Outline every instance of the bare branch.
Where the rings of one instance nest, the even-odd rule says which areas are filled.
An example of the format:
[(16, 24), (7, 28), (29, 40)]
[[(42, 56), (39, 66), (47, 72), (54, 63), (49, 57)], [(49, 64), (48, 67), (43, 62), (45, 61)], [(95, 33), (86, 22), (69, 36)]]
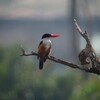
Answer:
[(34, 56), (32, 55), (37, 56), (38, 56), (38, 54), (32, 51), (30, 52), (32, 53), (26, 53), (24, 49), (22, 48), (21, 47), (22, 54), (19, 56)]
[(88, 72), (92, 72), (95, 73), (100, 74), (100, 60), (97, 56), (94, 49), (93, 48), (91, 44), (90, 40), (88, 36), (88, 34), (85, 30), (85, 32), (82, 31), (79, 25), (76, 20), (77, 19), (74, 19), (75, 25), (77, 29), (77, 30), (82, 37), (86, 40), (87, 44), (85, 48), (85, 49), (82, 50), (79, 55), (79, 59), (82, 65), (90, 64), (90, 62), (92, 66), (90, 67), (92, 68), (88, 67)]
[[(71, 63), (65, 61), (57, 58), (53, 56), (48, 56), (47, 59), (48, 59), (55, 62), (69, 66), (72, 68), (76, 68), (80, 69), (82, 68), (78, 65)], [(32, 51), (31, 53), (26, 53), (24, 49), (22, 48), (21, 47), (22, 52), (21, 56), (34, 56), (32, 55), (36, 56), (40, 56), (38, 54)], [(23, 53), (23, 51), (24, 51), (24, 52)]]
[(82, 32), (82, 31), (75, 18), (74, 20), (77, 30), (80, 34), (81, 35), (83, 36), (84, 32)]
[[(85, 30), (85, 32), (82, 31), (79, 25), (76, 20), (77, 19), (74, 19), (75, 25), (77, 29), (77, 30), (82, 37), (86, 40), (87, 44), (85, 48), (85, 49), (82, 50), (79, 54), (79, 59), (81, 63), (81, 65), (73, 64), (73, 63), (68, 62), (52, 56), (48, 56), (47, 59), (48, 59), (57, 63), (58, 63), (68, 66), (72, 68), (77, 68), (77, 69), (85, 71), (90, 73), (94, 73), (100, 75), (100, 59), (97, 57), (95, 52), (90, 42), (90, 39), (88, 38), (88, 34)], [(38, 54), (32, 51), (32, 52), (28, 54), (28, 52), (27, 54), (23, 48), (21, 48), (22, 53), (21, 56), (34, 56), (32, 55), (36, 56), (40, 56)], [(82, 65), (86, 65), (88, 66), (87, 67), (88, 68), (83, 67)], [(91, 64), (92, 66), (91, 67), (89, 66), (88, 65)]]
[(75, 18), (74, 21), (75, 25), (77, 29), (77, 30), (82, 37), (86, 40), (87, 44), (91, 46), (90, 40), (88, 36), (88, 34), (85, 30), (85, 32), (82, 31), (79, 25), (76, 20)]
[[(94, 72), (91, 70), (89, 70), (85, 68), (83, 68), (79, 65), (65, 61), (52, 56), (48, 56), (47, 59), (55, 62), (61, 64), (68, 66), (72, 68), (76, 68), (80, 70), (82, 70), (88, 72), (93, 73), (100, 74), (100, 70), (98, 73), (96, 72), (98, 71)], [(26, 53), (24, 49), (22, 48), (21, 47), (22, 52), (21, 56), (40, 56), (38, 54), (32, 51), (31, 53)], [(23, 53), (23, 51), (24, 51), (24, 52)]]
[[(48, 56), (47, 59), (48, 59), (55, 62), (65, 65), (72, 67), (70, 68), (75, 68), (82, 69), (80, 66), (72, 63), (67, 62), (63, 60), (57, 58), (53, 56)], [(34, 52), (29, 53), (29, 54), (24, 52), (24, 54), (22, 50), (22, 55), (20, 56), (34, 56), (32, 55), (36, 56), (40, 56), (36, 53)], [(21, 49), (23, 50), (24, 50), (25, 49)]]

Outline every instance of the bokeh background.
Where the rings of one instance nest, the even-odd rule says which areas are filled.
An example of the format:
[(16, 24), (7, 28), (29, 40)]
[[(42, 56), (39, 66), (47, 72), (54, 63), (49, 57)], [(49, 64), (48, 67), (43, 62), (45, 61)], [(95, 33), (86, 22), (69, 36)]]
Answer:
[(38, 61), (35, 56), (31, 57), (20, 57), (21, 51), (21, 46), (28, 52), (34, 51), (37, 52), (37, 48), (40, 41), (41, 37), (44, 33), (58, 33), (62, 36), (56, 39), (52, 39), (52, 55), (61, 59), (75, 63), (80, 64), (78, 59), (78, 55), (81, 50), (85, 47), (86, 43), (84, 39), (77, 32), (74, 23), (74, 18), (76, 18), (81, 27), (83, 31), (87, 30), (91, 39), (91, 42), (98, 56), (100, 55), (100, 10), (99, 12), (100, 6), (100, 0), (43, 0), (0, 0), (0, 100), (81, 100), (100, 100), (100, 75), (91, 74), (75, 69), (71, 69), (70, 67), (66, 66), (47, 60), (42, 71), (39, 70), (38, 65)]

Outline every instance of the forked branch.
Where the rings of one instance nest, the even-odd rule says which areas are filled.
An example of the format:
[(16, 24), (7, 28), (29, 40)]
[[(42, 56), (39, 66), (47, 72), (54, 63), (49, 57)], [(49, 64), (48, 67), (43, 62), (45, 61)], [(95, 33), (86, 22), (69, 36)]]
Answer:
[[(88, 36), (88, 34), (85, 30), (85, 32), (82, 31), (79, 25), (76, 20), (77, 19), (74, 19), (75, 25), (77, 29), (77, 30), (81, 36), (85, 39), (87, 44), (86, 43), (86, 47), (79, 53), (79, 59), (82, 65), (87, 65), (87, 71), (93, 73), (100, 74), (100, 60), (97, 56), (93, 47), (92, 46), (92, 45)], [(90, 63), (91, 66), (89, 66)]]

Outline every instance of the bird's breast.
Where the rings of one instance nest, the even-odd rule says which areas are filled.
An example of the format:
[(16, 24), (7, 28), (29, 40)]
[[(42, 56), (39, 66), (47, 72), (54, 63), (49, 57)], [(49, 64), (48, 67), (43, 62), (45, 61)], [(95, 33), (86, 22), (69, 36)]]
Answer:
[(40, 46), (39, 46), (38, 50), (38, 54), (42, 56), (48, 56), (50, 54), (51, 50), (51, 41), (47, 40), (45, 40), (45, 42), (44, 40)]
[(44, 47), (47, 49), (51, 48), (51, 41), (49, 40), (44, 40), (43, 43)]

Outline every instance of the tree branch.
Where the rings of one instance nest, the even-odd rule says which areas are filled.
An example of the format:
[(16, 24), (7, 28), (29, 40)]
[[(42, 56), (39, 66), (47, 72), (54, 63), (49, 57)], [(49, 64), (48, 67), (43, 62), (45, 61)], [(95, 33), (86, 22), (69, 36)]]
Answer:
[[(74, 19), (75, 25), (77, 29), (77, 30), (81, 36), (85, 39), (87, 43), (85, 48), (79, 53), (79, 59), (82, 65), (86, 65), (87, 65), (87, 70), (89, 72), (93, 73), (100, 74), (100, 58), (98, 58), (93, 47), (92, 46), (92, 45), (88, 36), (88, 34), (85, 30), (85, 32), (82, 31), (79, 25), (76, 20), (77, 19)], [(88, 66), (87, 64), (91, 64), (91, 66)]]
[[(57, 58), (52, 56), (48, 56), (47, 59), (55, 62), (58, 63), (68, 66), (72, 68), (76, 68), (80, 70), (87, 71), (85, 72), (90, 72), (91, 74), (91, 71), (89, 71), (85, 68), (83, 68), (79, 65), (68, 62)], [(22, 48), (21, 47), (22, 52), (21, 56), (40, 56), (38, 54), (32, 51), (30, 52), (32, 53), (26, 53), (24, 49)], [(98, 74), (100, 74), (99, 72)], [(94, 73), (95, 73), (95, 72), (94, 71)]]
[[(72, 68), (82, 69), (81, 70), (84, 68), (81, 68), (81, 66), (68, 62), (57, 58), (53, 56), (48, 56), (47, 59), (55, 62), (58, 63), (69, 66)], [(22, 52), (21, 56), (40, 56), (38, 54), (32, 51), (30, 52), (32, 53), (26, 53), (24, 49), (22, 47), (21, 50)]]
[(88, 36), (88, 34), (85, 30), (85, 32), (82, 31), (79, 25), (76, 20), (75, 18), (74, 20), (75, 25), (77, 29), (77, 30), (81, 36), (85, 39), (89, 46), (90, 45), (91, 46), (90, 40)]
[[(85, 48), (85, 49), (82, 50), (79, 55), (79, 59), (81, 63), (81, 65), (79, 65), (65, 61), (58, 58), (52, 56), (48, 56), (47, 59), (55, 62), (58, 63), (68, 66), (72, 68), (77, 68), (77, 69), (85, 71), (90, 73), (94, 73), (100, 75), (100, 59), (97, 57), (95, 52), (90, 42), (90, 38), (89, 40), (88, 35), (86, 31), (84, 32), (82, 31), (79, 25), (76, 20), (77, 19), (74, 19), (75, 25), (77, 29), (77, 30), (82, 37), (86, 40), (87, 44)], [(38, 54), (32, 51), (31, 53), (26, 53), (24, 49), (22, 47), (21, 49), (22, 53), (21, 56), (34, 56), (32, 55), (36, 56), (40, 56)], [(92, 66), (90, 68), (90, 66), (86, 68), (81, 66), (82, 65), (86, 65), (90, 64), (90, 62)]]

